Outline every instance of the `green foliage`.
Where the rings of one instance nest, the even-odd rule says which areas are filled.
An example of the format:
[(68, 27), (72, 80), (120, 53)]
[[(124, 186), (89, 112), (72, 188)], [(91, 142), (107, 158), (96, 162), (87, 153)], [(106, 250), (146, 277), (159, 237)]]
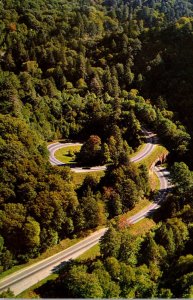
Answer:
[(2, 298), (13, 298), (14, 297), (14, 293), (9, 289), (8, 290), (1, 293), (0, 296)]
[(1, 176), (0, 201), (0, 220), (1, 248), (0, 259), (2, 268), (1, 271), (9, 269), (12, 265), (28, 261), (29, 258), (37, 255), (51, 246), (57, 244), (59, 240), (70, 236), (79, 230), (80, 226), (77, 222), (75, 212), (81, 211), (84, 222), (82, 229), (89, 229), (105, 223), (105, 213), (104, 206), (95, 196), (90, 193), (84, 195), (79, 203), (74, 187), (71, 180), (71, 174), (69, 169), (50, 168), (47, 163), (48, 159), (47, 152), (44, 143), (38, 134), (30, 129), (28, 125), (23, 120), (7, 115), (0, 115), (0, 126), (1, 130), (0, 151), (1, 160), (0, 164)]
[(76, 158), (77, 162), (84, 166), (91, 165), (100, 165), (101, 159), (101, 141), (99, 137), (93, 135), (89, 137), (89, 138), (83, 145), (81, 148), (80, 152), (77, 153)]
[[(129, 230), (125, 229), (120, 230), (117, 225), (110, 226), (109, 229), (101, 239), (100, 244), (100, 250), (101, 256), (96, 258), (79, 263), (72, 262), (66, 266), (52, 286), (55, 296), (66, 297), (71, 297), (77, 295), (79, 289), (82, 295), (88, 295), (93, 294), (96, 286), (102, 297), (110, 298), (115, 297), (130, 298), (145, 297), (158, 297), (162, 296), (167, 298), (191, 295), (192, 291), (192, 247), (188, 247), (190, 242), (192, 246), (192, 236), (189, 235), (189, 227), (178, 218), (169, 218), (166, 223), (159, 224), (153, 231), (140, 238), (135, 236), (130, 235)], [(85, 284), (85, 277), (90, 282)], [(183, 253), (188, 253), (190, 254), (180, 255)]]
[[(90, 274), (86, 273), (86, 269), (82, 266), (78, 267), (75, 266), (75, 267), (71, 269), (69, 275), (68, 273), (67, 286), (68, 294), (75, 298), (77, 297), (86, 298), (98, 298), (103, 297), (103, 292), (98, 279), (94, 274)], [(76, 285), (74, 285), (74, 282), (76, 282)]]
[[(107, 205), (110, 216), (114, 216), (133, 208), (139, 200), (141, 198), (145, 195), (149, 195), (149, 176), (146, 169), (140, 165), (139, 169), (135, 166), (129, 162), (128, 154), (126, 152), (127, 158), (121, 161), (119, 158), (119, 165), (110, 166), (108, 167), (105, 175), (102, 179), (100, 184), (102, 185), (103, 189), (103, 198)], [(141, 176), (144, 178), (141, 181)]]
[(176, 188), (179, 195), (184, 195), (185, 193), (189, 193), (192, 191), (193, 185), (193, 177), (192, 173), (189, 169), (187, 165), (185, 163), (181, 162), (182, 163), (175, 163), (171, 169), (171, 173), (170, 174), (172, 183), (175, 185), (175, 190)]
[(105, 257), (112, 257), (110, 256), (117, 258), (119, 254), (121, 238), (119, 232), (115, 231), (117, 230), (111, 226), (108, 230), (106, 234), (101, 238), (100, 245), (100, 251), (104, 258)]
[(31, 248), (32, 247), (39, 246), (40, 242), (40, 227), (39, 223), (34, 220), (33, 219), (33, 218), (28, 217), (27, 221), (24, 228), (24, 236), (27, 241), (25, 242), (27, 246)]

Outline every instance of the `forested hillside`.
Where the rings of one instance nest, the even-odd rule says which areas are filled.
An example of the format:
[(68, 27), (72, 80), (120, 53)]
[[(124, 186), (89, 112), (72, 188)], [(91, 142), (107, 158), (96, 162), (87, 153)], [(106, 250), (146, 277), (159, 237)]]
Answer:
[[(169, 195), (156, 220), (162, 222), (145, 237), (133, 240), (125, 230), (122, 234), (114, 225), (101, 243), (101, 254), (100, 261), (89, 262), (84, 266), (69, 266), (59, 278), (56, 284), (54, 297), (178, 297), (192, 296), (191, 266), (192, 262), (192, 196), (193, 176), (191, 171), (193, 158), (193, 146), (191, 138), (193, 134), (193, 82), (193, 6), (192, 1), (128, 0), (75, 0), (71, 1), (61, 0), (1, 0), (0, 5), (0, 172), (1, 176), (0, 193), (0, 270), (4, 271), (15, 265), (25, 262), (39, 254), (66, 237), (72, 238), (98, 226), (105, 225), (108, 220), (125, 212), (145, 197), (150, 197), (150, 190), (147, 167), (143, 165), (136, 167), (130, 162), (129, 157), (144, 141), (142, 129), (145, 126), (157, 132), (161, 141), (169, 151), (169, 166), (174, 165), (171, 173), (175, 188)], [(107, 171), (101, 181), (88, 175), (78, 188), (73, 184), (71, 170), (66, 167), (52, 167), (48, 161), (47, 143), (55, 139), (74, 139), (86, 142), (77, 156), (80, 165), (108, 164)], [(82, 281), (91, 283), (81, 294), (77, 294)], [(105, 248), (105, 238), (112, 239), (109, 243), (118, 249)], [(134, 250), (129, 248), (131, 242), (136, 246)], [(80, 278), (75, 277), (78, 267)], [(125, 259), (119, 254), (125, 252)], [(144, 283), (145, 275), (149, 282)], [(60, 287), (66, 284), (65, 291)], [(101, 278), (96, 274), (103, 274)]]
[(192, 266), (193, 262), (192, 247), (193, 240), (192, 221), (192, 198), (193, 174), (184, 163), (175, 163), (171, 170), (171, 179), (175, 187), (168, 197), (157, 216), (157, 221), (160, 221), (154, 229), (143, 237), (133, 236), (127, 228), (120, 230), (119, 224), (113, 224), (101, 239), (100, 244), (100, 256), (83, 262), (77, 261), (71, 262), (63, 267), (56, 281), (48, 283), (40, 289), (37, 289), (37, 293), (43, 297), (72, 298), (82, 297), (83, 298), (150, 298), (154, 297), (165, 298), (192, 298), (193, 294), (192, 289)]

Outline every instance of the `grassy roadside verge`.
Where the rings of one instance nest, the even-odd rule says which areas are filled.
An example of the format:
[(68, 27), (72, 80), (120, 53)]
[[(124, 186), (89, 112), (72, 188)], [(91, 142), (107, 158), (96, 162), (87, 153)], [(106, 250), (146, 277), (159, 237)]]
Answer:
[(104, 174), (104, 171), (96, 171), (94, 172), (89, 172), (81, 173), (77, 173), (73, 172), (72, 177), (73, 175), (73, 183), (77, 186), (81, 185), (83, 182), (86, 176), (90, 174), (90, 175), (94, 177), (99, 181), (102, 176), (104, 176), (105, 172)]
[(70, 146), (59, 149), (55, 152), (55, 155), (56, 159), (57, 159), (62, 162), (66, 164), (74, 164), (77, 162), (75, 161), (74, 160), (74, 154), (75, 152), (79, 152), (81, 148), (81, 146), (77, 145), (72, 145), (74, 146)]
[(79, 257), (76, 260), (81, 262), (82, 261), (89, 259), (94, 259), (98, 256), (100, 256), (100, 248), (99, 244), (97, 244), (95, 245), (84, 253)]
[(137, 203), (133, 209), (120, 216), (119, 219), (123, 218), (124, 219), (129, 219), (127, 218), (131, 217), (142, 210), (143, 209), (150, 204), (151, 204), (151, 200), (150, 202), (149, 200), (145, 198), (143, 199), (142, 199)]
[(72, 246), (81, 240), (83, 238), (77, 238), (73, 239), (67, 239), (60, 241), (60, 243), (51, 247), (44, 252), (45, 253), (40, 254), (37, 258), (31, 259), (26, 263), (21, 265), (15, 266), (8, 270), (0, 274), (0, 280), (13, 273), (21, 270), (32, 265), (41, 261), (44, 259), (48, 258), (51, 256)]
[(160, 186), (160, 182), (158, 177), (157, 176), (153, 171), (149, 170), (149, 176), (150, 186), (152, 191), (159, 190)]
[(139, 235), (144, 235), (146, 233), (156, 225), (156, 224), (153, 220), (148, 218), (145, 218), (143, 219), (137, 223), (136, 223), (132, 225), (131, 225), (129, 230), (131, 234), (136, 236)]
[(156, 145), (152, 152), (149, 155), (139, 162), (136, 163), (137, 165), (144, 164), (146, 165), (148, 169), (149, 169), (156, 160), (157, 158), (163, 156), (161, 155), (165, 155), (168, 154), (168, 150), (164, 147), (160, 145)]
[(155, 190), (159, 190), (160, 186), (160, 183), (158, 178), (156, 174), (150, 169), (152, 165), (156, 160), (157, 158), (168, 154), (168, 150), (164, 147), (160, 145), (156, 145), (152, 152), (145, 158), (139, 162), (137, 162), (137, 165), (144, 164), (146, 165), (149, 170), (150, 186), (153, 191)]

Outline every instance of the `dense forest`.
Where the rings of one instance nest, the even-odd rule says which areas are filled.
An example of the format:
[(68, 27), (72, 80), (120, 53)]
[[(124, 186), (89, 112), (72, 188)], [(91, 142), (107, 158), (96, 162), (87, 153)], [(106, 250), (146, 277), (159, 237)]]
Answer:
[[(169, 151), (168, 162), (174, 187), (155, 217), (157, 226), (145, 236), (134, 238), (129, 234), (127, 229), (121, 230), (113, 223), (100, 243), (101, 257), (84, 264), (73, 262), (65, 268), (44, 297), (114, 298), (173, 297), (193, 297), (192, 267), (193, 261), (192, 243), (193, 239), (192, 191), (193, 187), (193, 144), (191, 138), (193, 134), (193, 52), (193, 3), (187, 0), (171, 0), (167, 1), (153, 0), (75, 0), (71, 1), (63, 0), (1, 0), (0, 5), (0, 174), (0, 272), (35, 257), (64, 238), (80, 236), (87, 230), (94, 230), (97, 226), (106, 225), (109, 220), (131, 209), (145, 197), (151, 197), (148, 170), (145, 165), (135, 166), (130, 161), (130, 155), (144, 142), (143, 127), (150, 128), (158, 133), (160, 140)], [(48, 159), (47, 143), (56, 139), (74, 139), (86, 142), (76, 157), (80, 165), (108, 164), (105, 175), (99, 180), (89, 174), (79, 187), (74, 185), (70, 168), (50, 166)]]
[(192, 266), (193, 262), (192, 247), (193, 240), (192, 219), (192, 198), (193, 174), (182, 161), (181, 163), (175, 163), (171, 170), (171, 179), (175, 187), (162, 207), (156, 218), (160, 221), (154, 229), (143, 237), (135, 236), (131, 235), (128, 228), (121, 229), (118, 223), (111, 224), (106, 234), (101, 238), (100, 245), (100, 256), (83, 262), (74, 261), (67, 264), (60, 272), (59, 276), (55, 282), (48, 282), (45, 287), (39, 289), (38, 292), (43, 297), (71, 298), (76, 298), (80, 297), (85, 298), (149, 298), (155, 297), (164, 298), (192, 298), (193, 294), (192, 275)]

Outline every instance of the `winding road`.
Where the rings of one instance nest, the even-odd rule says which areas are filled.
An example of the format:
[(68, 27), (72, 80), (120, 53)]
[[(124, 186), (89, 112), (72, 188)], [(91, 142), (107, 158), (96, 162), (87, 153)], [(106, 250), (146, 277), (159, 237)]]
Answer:
[[(73, 246), (35, 264), (29, 267), (25, 268), (6, 277), (0, 281), (0, 293), (5, 290), (9, 288), (17, 295), (28, 288), (50, 275), (59, 268), (61, 264), (72, 259), (76, 258), (96, 244), (97, 244), (108, 228), (104, 228), (95, 232), (88, 237)], [(162, 167), (158, 167), (154, 166), (153, 170), (159, 178), (160, 184), (160, 189), (157, 197), (155, 202), (151, 204), (127, 220), (128, 224), (133, 224), (138, 222), (150, 214), (159, 207), (161, 203), (164, 199), (168, 189), (170, 186), (168, 180), (168, 171)], [(133, 162), (139, 162), (147, 156), (152, 152), (157, 142), (157, 136), (150, 131), (144, 130), (146, 137), (147, 142), (141, 151), (134, 156), (131, 160)], [(82, 145), (78, 143), (69, 143), (65, 144), (59, 143), (55, 143), (48, 146), (50, 153), (50, 163), (53, 165), (64, 165), (54, 157), (55, 151), (63, 147), (74, 145)], [(107, 166), (100, 166), (87, 169), (75, 167), (71, 169), (75, 172), (92, 172), (98, 170), (105, 170)]]
[(166, 195), (168, 191), (168, 190), (171, 186), (168, 180), (169, 172), (163, 167), (158, 167), (154, 166), (153, 169), (159, 179), (160, 183), (160, 188), (157, 196), (155, 202), (149, 205), (142, 210), (138, 213), (128, 219), (127, 222), (129, 224), (134, 224), (153, 213), (153, 211), (154, 211), (160, 207), (162, 201), (164, 201)]
[[(157, 138), (156, 134), (152, 133), (152, 132), (145, 129), (143, 129), (145, 140), (146, 138), (146, 143), (142, 150), (133, 157), (131, 158), (131, 162), (138, 162), (142, 160), (152, 152), (157, 142)], [(50, 153), (49, 159), (51, 164), (54, 166), (55, 165), (62, 166), (60, 165), (65, 165), (64, 163), (55, 158), (55, 152), (60, 149), (63, 148), (71, 146), (82, 146), (82, 144), (80, 143), (63, 143), (55, 142), (57, 143), (53, 143), (48, 146), (48, 149)], [(71, 170), (76, 173), (91, 172), (107, 170), (105, 165), (103, 166), (97, 166), (88, 168), (76, 167), (71, 166)]]

